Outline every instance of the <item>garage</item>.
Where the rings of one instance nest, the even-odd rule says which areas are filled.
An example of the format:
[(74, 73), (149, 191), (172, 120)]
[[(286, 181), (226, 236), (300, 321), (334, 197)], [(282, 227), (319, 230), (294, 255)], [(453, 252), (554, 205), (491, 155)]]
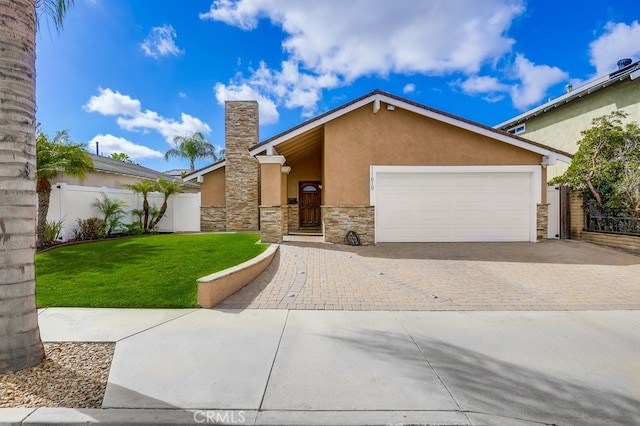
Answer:
[(479, 242), (536, 241), (536, 204), (540, 202), (535, 196), (540, 193), (540, 168), (528, 166), (482, 166), (450, 167), (390, 166), (371, 166), (371, 202), (375, 207), (375, 233), (377, 242)]

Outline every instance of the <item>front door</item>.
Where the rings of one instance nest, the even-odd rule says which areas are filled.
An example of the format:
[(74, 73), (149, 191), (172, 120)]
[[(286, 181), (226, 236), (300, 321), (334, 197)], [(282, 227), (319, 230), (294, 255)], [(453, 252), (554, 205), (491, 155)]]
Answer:
[(320, 220), (321, 212), (320, 208), (321, 200), (321, 193), (320, 182), (300, 182), (299, 191), (299, 223), (300, 227), (320, 227)]

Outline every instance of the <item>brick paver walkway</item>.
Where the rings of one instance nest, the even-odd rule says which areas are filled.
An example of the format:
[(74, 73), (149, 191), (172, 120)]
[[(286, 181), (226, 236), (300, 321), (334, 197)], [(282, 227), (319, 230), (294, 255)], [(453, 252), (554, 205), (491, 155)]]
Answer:
[(311, 237), (302, 237), (295, 241), (286, 241), (281, 247), (273, 262), (261, 276), (216, 307), (225, 308), (361, 310), (589, 310), (640, 309), (640, 257), (615, 249), (578, 241), (550, 241), (546, 243), (479, 243), (381, 244), (369, 247), (349, 247), (315, 242)]

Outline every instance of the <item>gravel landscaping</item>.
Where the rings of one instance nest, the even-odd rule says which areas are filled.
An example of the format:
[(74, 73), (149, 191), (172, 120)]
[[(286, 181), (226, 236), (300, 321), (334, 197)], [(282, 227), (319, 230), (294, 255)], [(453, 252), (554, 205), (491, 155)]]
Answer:
[(115, 343), (44, 343), (46, 360), (40, 365), (21, 371), (5, 374), (0, 374), (0, 408), (12, 408), (23, 407), (27, 408), (46, 407), (87, 408), (100, 408), (103, 400), (115, 347)]

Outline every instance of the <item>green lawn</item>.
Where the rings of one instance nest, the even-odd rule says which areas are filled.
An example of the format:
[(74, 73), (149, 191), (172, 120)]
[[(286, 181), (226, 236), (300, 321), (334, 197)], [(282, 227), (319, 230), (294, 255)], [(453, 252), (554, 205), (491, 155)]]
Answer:
[(36, 255), (36, 290), (38, 307), (112, 307), (135, 308), (184, 308), (195, 307), (197, 303), (197, 286), (196, 279), (241, 263), (255, 257), (266, 249), (268, 245), (256, 244), (260, 237), (256, 234), (231, 233), (227, 234), (197, 234), (137, 236), (64, 246)]

